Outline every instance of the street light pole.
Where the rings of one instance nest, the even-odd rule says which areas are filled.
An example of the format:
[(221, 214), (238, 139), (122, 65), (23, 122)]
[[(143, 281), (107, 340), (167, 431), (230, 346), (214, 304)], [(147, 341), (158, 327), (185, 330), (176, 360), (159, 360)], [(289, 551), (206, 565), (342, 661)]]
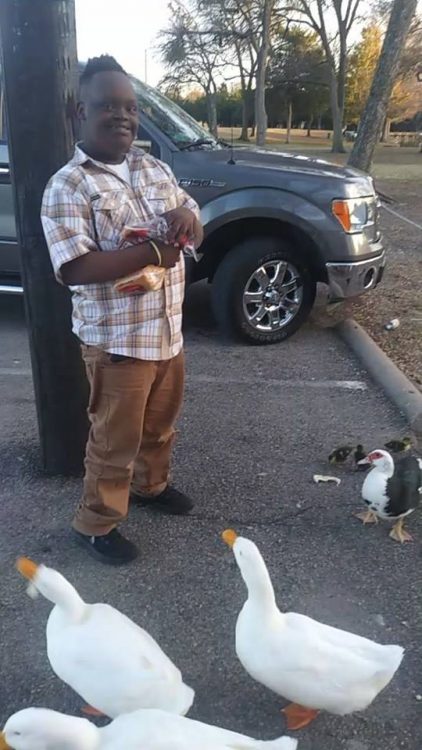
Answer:
[(77, 60), (74, 0), (0, 0), (0, 30), (13, 190), (18, 240), (21, 251), (21, 263), (27, 321), (43, 466), (47, 473), (71, 475), (81, 471), (87, 432), (87, 419), (85, 411), (87, 387), (77, 342), (70, 329), (71, 302), (69, 292), (55, 281), (40, 221), (40, 209), (43, 190), (50, 176), (69, 159), (74, 140), (74, 94), (77, 71)]
[(144, 82), (146, 83), (148, 82), (147, 77), (148, 79), (148, 50), (149, 49), (145, 48), (144, 55)]

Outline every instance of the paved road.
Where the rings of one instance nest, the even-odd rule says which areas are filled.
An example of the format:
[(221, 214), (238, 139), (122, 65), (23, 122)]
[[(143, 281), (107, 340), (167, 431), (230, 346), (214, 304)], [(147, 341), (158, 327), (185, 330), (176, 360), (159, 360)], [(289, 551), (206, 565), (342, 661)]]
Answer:
[[(141, 543), (142, 558), (130, 568), (106, 570), (73, 545), (67, 525), (80, 489), (78, 480), (44, 479), (37, 469), (37, 438), (24, 328), (19, 301), (0, 300), (0, 418), (2, 426), (0, 453), (1, 548), (0, 557), (1, 720), (20, 707), (36, 704), (77, 713), (82, 701), (53, 676), (46, 661), (43, 630), (49, 606), (43, 601), (30, 601), (12, 563), (18, 554), (27, 554), (61, 569), (88, 600), (102, 599), (118, 607), (146, 627), (176, 661), (198, 693), (191, 715), (269, 739), (283, 731), (282, 700), (254, 683), (239, 666), (234, 653), (234, 624), (245, 594), (240, 576), (218, 534), (229, 525), (256, 541), (268, 562), (280, 605), (385, 642), (398, 642), (407, 648), (405, 661), (393, 683), (365, 714), (342, 718), (324, 715), (300, 733), (300, 750), (419, 750), (422, 719), (422, 705), (415, 696), (422, 693), (422, 616), (420, 604), (420, 543), (400, 548), (388, 539), (386, 525), (365, 529), (351, 516), (359, 505), (360, 474), (342, 470), (340, 488), (313, 485), (312, 474), (327, 471), (325, 456), (336, 443), (362, 441), (369, 447), (378, 447), (386, 438), (405, 432), (405, 425), (332, 332), (309, 326), (284, 345), (264, 349), (224, 344), (208, 319), (206, 290), (193, 288), (190, 295), (187, 330), (188, 382), (174, 473), (177, 484), (197, 499), (196, 512), (188, 519), (161, 519), (146, 511), (132, 510), (126, 532)], [(421, 521), (415, 517), (409, 525), (419, 539), (422, 532)]]

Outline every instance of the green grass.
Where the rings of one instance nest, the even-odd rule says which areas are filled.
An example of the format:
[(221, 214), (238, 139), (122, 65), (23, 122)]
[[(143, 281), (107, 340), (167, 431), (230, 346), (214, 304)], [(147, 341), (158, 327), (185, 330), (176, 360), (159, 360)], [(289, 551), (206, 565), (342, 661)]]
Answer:
[[(325, 159), (333, 163), (344, 165), (347, 161), (352, 145), (345, 142), (346, 154), (331, 154), (331, 142), (327, 135), (327, 131), (312, 131), (310, 139), (306, 135), (306, 131), (292, 131), (290, 144), (285, 144), (286, 131), (281, 129), (269, 129), (267, 135), (266, 148), (277, 151), (299, 153)], [(373, 177), (384, 180), (422, 180), (422, 156), (417, 147), (400, 147), (396, 145), (385, 145), (381, 144), (377, 147), (372, 170)], [(231, 137), (231, 128), (219, 128), (219, 136), (229, 141)], [(233, 133), (236, 145), (241, 130), (234, 128)], [(249, 146), (255, 145), (252, 138)]]

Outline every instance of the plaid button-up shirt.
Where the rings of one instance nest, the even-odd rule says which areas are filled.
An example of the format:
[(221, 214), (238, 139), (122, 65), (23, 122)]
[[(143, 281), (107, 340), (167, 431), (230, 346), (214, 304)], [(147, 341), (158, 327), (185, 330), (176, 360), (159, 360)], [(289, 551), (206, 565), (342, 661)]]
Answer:
[[(107, 166), (88, 157), (80, 148), (76, 147), (73, 159), (51, 178), (44, 193), (41, 215), (43, 227), (56, 277), (61, 282), (60, 270), (63, 265), (89, 252), (115, 250), (119, 245), (124, 226), (151, 219), (155, 216), (181, 206), (187, 207), (199, 217), (199, 207), (179, 186), (169, 166), (133, 146), (127, 155), (131, 184), (121, 179)], [(164, 285), (160, 291), (130, 296), (114, 291), (112, 283), (71, 286), (73, 302), (73, 331), (84, 344), (99, 347), (108, 352), (144, 360), (166, 360), (176, 356), (181, 350), (183, 342), (181, 329), (185, 279), (184, 274), (184, 260), (182, 256), (176, 266), (166, 272)]]

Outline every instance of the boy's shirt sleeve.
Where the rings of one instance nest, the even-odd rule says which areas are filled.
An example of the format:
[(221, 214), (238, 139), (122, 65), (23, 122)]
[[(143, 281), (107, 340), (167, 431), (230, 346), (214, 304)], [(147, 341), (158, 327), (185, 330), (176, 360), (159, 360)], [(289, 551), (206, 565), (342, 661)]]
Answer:
[(55, 275), (58, 281), (62, 283), (60, 268), (67, 263), (92, 251), (98, 251), (98, 246), (94, 238), (93, 226), (90, 206), (88, 201), (79, 193), (62, 185), (60, 180), (52, 178), (45, 190), (42, 203), (41, 214), (42, 225)]

